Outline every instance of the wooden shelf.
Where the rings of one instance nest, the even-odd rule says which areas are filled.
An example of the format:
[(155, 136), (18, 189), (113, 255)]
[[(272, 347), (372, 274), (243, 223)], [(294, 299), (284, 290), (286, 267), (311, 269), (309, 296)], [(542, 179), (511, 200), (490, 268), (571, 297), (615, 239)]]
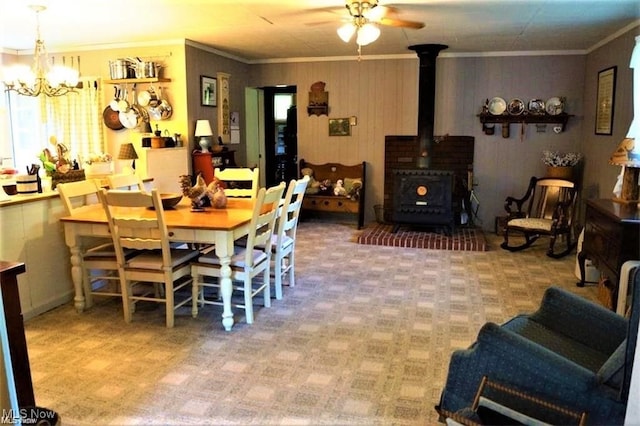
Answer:
[(501, 123), (499, 124), (523, 123), (527, 124), (532, 123), (538, 123), (545, 124), (554, 123), (561, 124), (563, 131), (569, 118), (574, 116), (566, 113), (562, 113), (557, 115), (541, 114), (532, 114), (510, 115), (506, 114), (500, 115), (494, 115), (487, 113), (478, 114), (481, 123)]
[(160, 83), (171, 82), (171, 79), (154, 77), (152, 78), (144, 78), (122, 79), (113, 79), (105, 80), (105, 84), (125, 84), (148, 83)]

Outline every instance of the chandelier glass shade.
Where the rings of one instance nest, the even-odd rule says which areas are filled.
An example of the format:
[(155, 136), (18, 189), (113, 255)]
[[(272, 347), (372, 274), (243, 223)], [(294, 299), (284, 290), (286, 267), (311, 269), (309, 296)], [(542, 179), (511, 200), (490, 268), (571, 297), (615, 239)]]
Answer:
[(375, 19), (373, 11), (377, 5), (377, 1), (350, 1), (346, 6), (353, 20), (341, 26), (337, 31), (340, 38), (346, 43), (350, 41), (355, 34), (356, 36), (356, 44), (359, 46), (365, 46), (377, 40), (380, 35), (380, 29), (370, 20)]
[(14, 65), (3, 70), (3, 82), (7, 91), (14, 91), (21, 95), (37, 97), (42, 94), (52, 97), (61, 96), (74, 91), (79, 81), (79, 72), (75, 69), (60, 65), (50, 64), (45, 45), (40, 35), (39, 14), (41, 11), (45, 10), (45, 6), (29, 6), (36, 12), (37, 26), (37, 37), (34, 52), (34, 62), (31, 68), (25, 65)]

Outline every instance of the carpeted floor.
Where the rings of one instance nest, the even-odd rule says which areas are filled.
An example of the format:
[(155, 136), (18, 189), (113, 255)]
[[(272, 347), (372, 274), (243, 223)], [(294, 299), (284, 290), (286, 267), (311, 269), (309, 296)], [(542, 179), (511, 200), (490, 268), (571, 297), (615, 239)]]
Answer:
[(403, 226), (398, 229), (394, 234), (392, 224), (386, 224), (374, 223), (369, 225), (356, 236), (356, 241), (360, 244), (379, 245), (383, 246), (413, 248), (444, 250), (465, 251), (484, 251), (488, 250), (485, 236), (480, 228), (458, 227), (450, 236), (441, 231), (437, 232)]
[(594, 300), (597, 295), (595, 287), (576, 288), (574, 275), (575, 255), (557, 261), (544, 256), (545, 243), (515, 254), (498, 249), (499, 238), (486, 234), (490, 250), (473, 252), (416, 249), (357, 244), (351, 240), (355, 225), (302, 222), (298, 229), (296, 287), (286, 287), (283, 300), (273, 300), (271, 309), (256, 305), (254, 325), (246, 325), (242, 311), (234, 308), (236, 324), (231, 332), (225, 332), (220, 324), (221, 308), (212, 305), (202, 309), (199, 317), (192, 319), (189, 306), (177, 311), (175, 329), (166, 329), (163, 308), (152, 304), (137, 309), (130, 324), (123, 322), (120, 302), (106, 299), (80, 315), (74, 311), (72, 302), (27, 321), (26, 333), (37, 404), (57, 411), (65, 425), (384, 425), (437, 425), (436, 404), (443, 387), (452, 350), (469, 347), (486, 321), (502, 322), (518, 313), (533, 311), (539, 304), (544, 290), (552, 283)]

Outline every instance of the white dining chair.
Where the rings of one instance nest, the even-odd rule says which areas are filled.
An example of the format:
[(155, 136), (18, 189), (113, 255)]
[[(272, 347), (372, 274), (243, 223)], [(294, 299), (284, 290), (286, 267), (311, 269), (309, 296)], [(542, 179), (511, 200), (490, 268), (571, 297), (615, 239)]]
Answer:
[[(191, 285), (191, 261), (195, 260), (200, 253), (196, 250), (171, 248), (161, 199), (158, 191), (154, 188), (150, 193), (122, 190), (103, 190), (100, 195), (106, 214), (116, 253), (122, 291), (122, 299), (125, 322), (131, 322), (136, 303), (140, 301), (149, 301), (165, 304), (167, 327), (174, 327), (174, 311), (191, 300), (191, 291), (177, 303), (175, 298), (176, 292)], [(155, 213), (152, 217), (131, 214), (130, 209), (121, 209), (121, 207), (147, 209), (152, 208)], [(125, 258), (124, 249), (142, 250), (142, 253), (130, 259)], [(149, 283), (160, 284), (164, 291), (157, 291), (156, 285), (145, 291), (133, 291)]]
[[(233, 248), (235, 253), (232, 257), (229, 266), (231, 270), (231, 279), (236, 282), (241, 281), (240, 285), (233, 284), (233, 289), (244, 292), (243, 302), (235, 303), (231, 305), (244, 309), (247, 324), (252, 324), (254, 320), (253, 307), (253, 299), (262, 292), (264, 307), (270, 307), (270, 281), (271, 239), (275, 225), (278, 208), (285, 188), (284, 181), (280, 185), (266, 189), (261, 187), (256, 197), (246, 242), (246, 246)], [(206, 304), (223, 306), (223, 302), (218, 297), (220, 289), (221, 266), (220, 261), (215, 252), (211, 251), (201, 256), (192, 265), (192, 314), (195, 318), (198, 313), (198, 307)], [(205, 295), (205, 288), (218, 288), (218, 295), (213, 297)], [(262, 280), (254, 285), (253, 279), (262, 273)], [(204, 277), (216, 277), (215, 282), (211, 282)]]
[(145, 192), (146, 190), (144, 183), (140, 177), (136, 174), (132, 173), (122, 173), (120, 174), (116, 174), (108, 175), (107, 178), (109, 189), (120, 189), (137, 190)]
[(295, 286), (295, 250), (296, 232), (303, 199), (310, 177), (305, 175), (302, 179), (290, 181), (285, 195), (283, 204), (279, 210), (277, 221), (276, 231), (272, 237), (272, 243), (273, 269), (275, 292), (276, 299), (282, 299), (282, 294), (283, 278), (288, 275), (289, 287)]
[(259, 168), (226, 168), (225, 169), (215, 168), (214, 173), (214, 179), (218, 179), (224, 183), (224, 189), (226, 197), (242, 197), (255, 199), (259, 188)]
[[(116, 254), (111, 238), (94, 238), (91, 245), (87, 247), (82, 246), (80, 254), (80, 262), (83, 292), (86, 308), (90, 308), (93, 304), (93, 296), (110, 297), (121, 297)], [(94, 179), (57, 184), (57, 189), (68, 216), (72, 216), (87, 206), (100, 203), (98, 193), (102, 190)], [(125, 254), (126, 258), (131, 258), (136, 252), (132, 250), (128, 250)]]

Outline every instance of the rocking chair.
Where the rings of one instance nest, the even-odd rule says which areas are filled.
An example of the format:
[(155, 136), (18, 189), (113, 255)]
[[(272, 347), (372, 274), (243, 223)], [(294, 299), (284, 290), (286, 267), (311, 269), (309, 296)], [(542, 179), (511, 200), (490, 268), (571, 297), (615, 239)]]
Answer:
[[(577, 196), (577, 190), (573, 182), (565, 179), (532, 177), (525, 195), (521, 198), (507, 197), (505, 201), (505, 210), (509, 213), (504, 231), (504, 242), (500, 245), (503, 249), (511, 251), (518, 251), (528, 248), (542, 235), (549, 236), (550, 240), (547, 256), (554, 258), (560, 258), (570, 253), (577, 245), (573, 230), (573, 220)], [(509, 238), (515, 233), (521, 234), (524, 238), (524, 242), (519, 245), (510, 245)], [(554, 248), (556, 240), (560, 236), (566, 241), (566, 247), (563, 251), (556, 252)]]

